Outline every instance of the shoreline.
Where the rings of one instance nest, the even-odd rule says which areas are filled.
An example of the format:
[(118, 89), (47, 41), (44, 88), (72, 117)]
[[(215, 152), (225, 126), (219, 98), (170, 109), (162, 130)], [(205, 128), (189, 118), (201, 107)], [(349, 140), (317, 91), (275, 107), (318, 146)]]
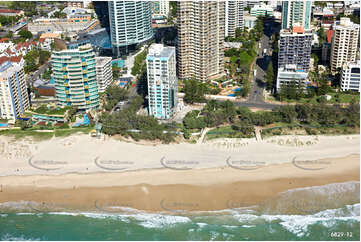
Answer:
[[(347, 157), (319, 160), (318, 165), (326, 165), (323, 169), (313, 170), (301, 169), (292, 163), (276, 164), (264, 166), (253, 170), (241, 170), (230, 167), (188, 170), (182, 171), (165, 169), (116, 173), (73, 174), (57, 175), (14, 176), (0, 177), (0, 182), (2, 186), (0, 194), (0, 204), (17, 202), (25, 204), (25, 210), (33, 212), (60, 211), (90, 211), (112, 213), (121, 212), (124, 207), (150, 212), (208, 211), (212, 211), (259, 205), (276, 206), (275, 201), (283, 206), (284, 213), (301, 214), (305, 211), (292, 206), (292, 202), (283, 199), (281, 195), (288, 191), (293, 191), (316, 186), (322, 186), (335, 183), (356, 182), (359, 190), (360, 172), (360, 155), (352, 155)], [(359, 203), (359, 194), (354, 190), (339, 197), (343, 204)], [(306, 197), (301, 193), (291, 200), (295, 201), (301, 197)], [(313, 162), (305, 165), (314, 167), (317, 163)], [(316, 193), (311, 196), (318, 196)]]
[[(6, 204), (25, 204), (25, 209), (35, 212), (57, 210), (103, 211), (114, 212), (122, 207), (152, 212), (197, 211), (213, 211), (236, 207), (258, 206), (263, 207), (267, 205), (287, 213), (296, 214), (310, 209), (296, 209), (282, 194), (301, 188), (307, 188), (317, 186), (327, 186), (334, 183), (355, 182), (359, 188), (360, 174), (360, 135), (322, 136), (300, 136), (294, 135), (271, 137), (258, 142), (254, 139), (234, 139), (226, 138), (210, 140), (202, 144), (174, 144), (150, 146), (122, 142), (112, 138), (104, 140), (95, 139), (85, 135), (76, 135), (65, 138), (53, 138), (51, 142), (27, 140), (15, 141), (8, 137), (0, 137), (0, 212)], [(322, 201), (329, 199), (316, 193), (306, 194), (302, 191), (294, 200), (309, 198), (303, 203), (314, 208), (314, 204), (307, 204), (311, 201)], [(358, 203), (360, 198), (354, 187), (352, 193), (347, 192), (333, 201), (341, 201), (345, 204)], [(279, 207), (272, 199), (283, 205)]]

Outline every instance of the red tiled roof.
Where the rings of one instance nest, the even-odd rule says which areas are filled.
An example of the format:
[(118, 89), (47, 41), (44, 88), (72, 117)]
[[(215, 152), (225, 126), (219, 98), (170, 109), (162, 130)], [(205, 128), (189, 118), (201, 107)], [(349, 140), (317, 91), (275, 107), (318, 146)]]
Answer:
[(9, 58), (5, 56), (1, 56), (0, 59), (0, 65), (7, 61), (8, 59)]
[(2, 56), (0, 58), (0, 66), (3, 63), (8, 61), (13, 62), (20, 63), (22, 59), (22, 58), (21, 54), (20, 56), (10, 56), (12, 57)]
[(7, 54), (10, 55), (14, 55), (16, 53), (13, 52), (8, 48), (6, 51)]
[(328, 43), (331, 43), (333, 34), (334, 31), (330, 29), (329, 31), (328, 29), (327, 35), (327, 39)]
[(22, 58), (21, 54), (20, 56), (11, 56), (10, 58), (10, 62), (15, 62), (20, 63), (22, 59)]
[(6, 9), (0, 9), (0, 13), (20, 13), (20, 10)]
[(7, 41), (11, 41), (10, 40), (9, 38), (1, 38), (0, 41), (0, 43)]
[(301, 26), (294, 26), (293, 29), (293, 33), (304, 33), (304, 28)]

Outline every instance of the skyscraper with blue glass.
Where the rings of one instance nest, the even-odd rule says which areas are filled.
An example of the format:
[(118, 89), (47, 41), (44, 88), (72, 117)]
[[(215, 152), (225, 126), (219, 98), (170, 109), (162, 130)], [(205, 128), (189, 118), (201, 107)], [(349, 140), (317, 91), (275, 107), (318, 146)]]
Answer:
[(304, 29), (310, 29), (311, 13), (311, 1), (299, 0), (301, 1), (284, 1), (282, 5), (282, 26), (281, 24), (282, 29), (289, 29), (293, 27), (295, 23), (297, 23), (302, 26), (303, 26)]

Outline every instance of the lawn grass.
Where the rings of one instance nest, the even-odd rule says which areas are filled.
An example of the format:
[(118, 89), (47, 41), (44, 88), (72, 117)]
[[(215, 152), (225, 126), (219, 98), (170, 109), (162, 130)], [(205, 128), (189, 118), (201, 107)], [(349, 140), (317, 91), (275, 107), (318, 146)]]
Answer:
[(32, 111), (37, 114), (55, 115), (63, 115), (67, 112), (66, 111), (70, 109), (70, 107), (58, 108), (52, 109), (48, 109), (45, 104), (41, 106), (36, 109)]
[(32, 130), (11, 129), (10, 129), (8, 130), (6, 130), (0, 131), (0, 135), (11, 136), (15, 138), (17, 140), (23, 139), (27, 137), (31, 137), (35, 140), (37, 141), (41, 141), (51, 139), (54, 135), (54, 133), (52, 132), (39, 132)]
[(27, 137), (32, 137), (34, 140), (39, 141), (51, 139), (53, 137), (66, 137), (75, 134), (79, 132), (84, 134), (88, 134), (95, 127), (89, 126), (91, 127), (84, 127), (68, 129), (54, 129), (54, 131), (50, 132), (40, 132), (36, 130), (30, 130), (12, 129), (0, 131), (0, 135), (11, 136), (18, 140), (23, 139)]

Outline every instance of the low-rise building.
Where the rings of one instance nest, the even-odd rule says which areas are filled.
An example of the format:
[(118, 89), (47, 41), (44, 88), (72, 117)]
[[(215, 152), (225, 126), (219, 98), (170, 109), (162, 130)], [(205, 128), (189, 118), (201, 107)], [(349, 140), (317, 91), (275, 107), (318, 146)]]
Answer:
[(243, 18), (244, 27), (250, 29), (254, 28), (256, 25), (257, 17), (253, 16), (251, 16), (248, 14), (244, 13)]
[(9, 17), (12, 16), (24, 16), (24, 11), (22, 10), (6, 9), (0, 9), (0, 15), (3, 16)]
[(0, 118), (14, 121), (22, 115), (24, 114), (25, 110), (29, 108), (29, 100), (28, 96), (27, 87), (24, 75), (24, 70), (23, 66), (19, 65), (10, 62), (6, 62), (0, 65)]
[(113, 81), (112, 65), (111, 64), (112, 58), (110, 57), (95, 57), (96, 63), (96, 74), (98, 86), (98, 92), (104, 92), (107, 88)]
[(228, 50), (234, 48), (238, 49), (242, 47), (242, 42), (224, 42), (224, 46), (225, 50)]
[(287, 66), (278, 69), (277, 82), (277, 90), (278, 90), (284, 85), (288, 85), (293, 82), (299, 83), (301, 82), (304, 87), (309, 84), (308, 79), (308, 72), (303, 70), (298, 70), (296, 66), (297, 65), (285, 65)]
[(253, 16), (273, 16), (273, 12), (274, 10), (272, 6), (261, 3), (263, 4), (258, 4), (253, 6), (250, 10), (250, 15)]
[(83, 8), (84, 6), (84, 2), (82, 1), (67, 1), (66, 4), (67, 7), (72, 7)]
[(68, 21), (69, 22), (80, 23), (80, 22), (84, 23), (85, 22), (90, 22), (91, 20), (91, 15), (89, 14), (74, 14), (67, 17)]
[(342, 72), (341, 77), (341, 90), (343, 91), (352, 90), (360, 92), (361, 91), (360, 80), (360, 69), (361, 63), (359, 59), (357, 62), (347, 62), (343, 64)]

